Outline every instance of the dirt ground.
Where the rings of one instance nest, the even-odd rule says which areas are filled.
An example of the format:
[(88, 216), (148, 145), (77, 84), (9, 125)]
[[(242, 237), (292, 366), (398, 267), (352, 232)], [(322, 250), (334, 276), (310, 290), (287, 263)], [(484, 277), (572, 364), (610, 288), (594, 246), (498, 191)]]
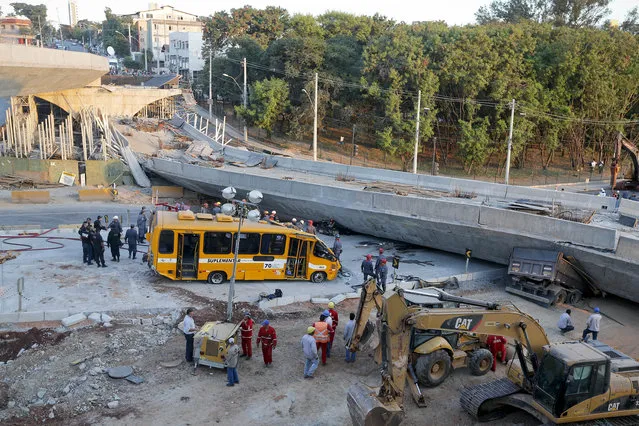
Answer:
[[(201, 367), (192, 375), (192, 367), (184, 362), (174, 368), (164, 367), (163, 363), (184, 359), (184, 338), (174, 325), (182, 316), (174, 315), (173, 322), (153, 321), (154, 325), (124, 325), (116, 320), (112, 328), (97, 326), (74, 330), (64, 335), (58, 335), (55, 330), (43, 331), (40, 343), (0, 368), (0, 423), (10, 425), (30, 425), (36, 423), (74, 425), (127, 425), (174, 424), (331, 425), (351, 424), (345, 400), (349, 386), (357, 381), (375, 387), (380, 381), (378, 367), (372, 360), (372, 352), (358, 352), (356, 364), (345, 364), (342, 334), (348, 313), (356, 311), (358, 299), (349, 299), (336, 306), (341, 319), (332, 354), (326, 366), (320, 366), (313, 381), (303, 379), (303, 359), (300, 341), (306, 327), (316, 320), (324, 306), (307, 303), (288, 305), (268, 315), (279, 336), (271, 369), (264, 367), (260, 353), (254, 346), (254, 357), (250, 361), (242, 358), (239, 367), (240, 384), (231, 388), (226, 387), (226, 371)], [(499, 364), (497, 372), (481, 377), (472, 376), (464, 369), (454, 371), (444, 384), (435, 389), (424, 389), (429, 403), (427, 408), (418, 408), (408, 396), (405, 400), (406, 425), (440, 424), (468, 426), (477, 424), (459, 406), (459, 394), (464, 387), (504, 376), (507, 368)], [(636, 305), (617, 299), (605, 299), (596, 302), (614, 318), (604, 317), (602, 330), (607, 342), (635, 357), (639, 355), (639, 348), (628, 336), (637, 334), (631, 319), (636, 318)], [(577, 327), (574, 335), (562, 336), (553, 326), (563, 308), (546, 309), (517, 299), (517, 306), (540, 320), (552, 341), (575, 339), (587, 316), (590, 302), (573, 309), (573, 319)], [(180, 288), (175, 288), (184, 302), (204, 307), (195, 312), (196, 324), (225, 318), (225, 302), (212, 300)], [(136, 385), (123, 380), (110, 379), (104, 372), (106, 368), (122, 365), (133, 366), (134, 374), (144, 378), (144, 383)], [(459, 292), (486, 300), (502, 300), (506, 295), (499, 287), (485, 286)], [(9, 341), (30, 344), (27, 337), (35, 333), (32, 329), (27, 335), (0, 333), (0, 353), (10, 353), (5, 348)], [(524, 414), (514, 414), (493, 425), (536, 425), (537, 421)], [(239, 318), (242, 310), (249, 309), (258, 324), (267, 316), (253, 305), (243, 303), (235, 305), (235, 319)], [(11, 354), (21, 345), (13, 343)]]

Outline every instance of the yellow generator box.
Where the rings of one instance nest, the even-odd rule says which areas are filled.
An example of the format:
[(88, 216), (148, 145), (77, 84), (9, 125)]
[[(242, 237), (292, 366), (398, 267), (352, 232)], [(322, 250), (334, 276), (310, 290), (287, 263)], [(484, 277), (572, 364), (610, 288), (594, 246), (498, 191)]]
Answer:
[(232, 336), (235, 340), (235, 344), (239, 344), (239, 324), (217, 321), (205, 323), (200, 330), (194, 336), (195, 343), (197, 348), (194, 354), (198, 365), (203, 365), (218, 368), (225, 368), (223, 356), (226, 356), (229, 345), (228, 341)]

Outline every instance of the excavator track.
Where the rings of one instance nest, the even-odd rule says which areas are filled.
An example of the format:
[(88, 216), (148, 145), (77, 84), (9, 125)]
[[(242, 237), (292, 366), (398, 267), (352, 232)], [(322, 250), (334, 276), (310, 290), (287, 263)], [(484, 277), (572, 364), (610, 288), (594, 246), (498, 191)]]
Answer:
[(474, 418), (480, 421), (487, 421), (502, 417), (505, 413), (500, 410), (492, 410), (486, 413), (481, 413), (481, 406), (488, 401), (508, 396), (521, 391), (521, 388), (507, 378), (503, 378), (498, 380), (477, 385), (465, 388), (461, 394), (460, 401), (462, 408), (470, 414)]
[[(462, 408), (478, 421), (483, 422), (499, 419), (515, 409), (526, 411), (545, 425), (551, 425), (555, 424), (533, 408), (528, 400), (530, 395), (521, 393), (521, 389), (507, 378), (498, 380), (469, 387), (462, 390), (460, 401)], [(627, 416), (570, 423), (566, 424), (572, 426), (639, 426), (639, 416)]]

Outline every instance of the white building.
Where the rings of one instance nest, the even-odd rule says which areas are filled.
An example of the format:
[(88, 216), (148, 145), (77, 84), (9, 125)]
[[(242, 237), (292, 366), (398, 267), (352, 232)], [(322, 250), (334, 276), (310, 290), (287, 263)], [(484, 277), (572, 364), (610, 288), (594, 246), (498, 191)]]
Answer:
[(69, 0), (68, 3), (69, 20), (69, 24), (72, 28), (76, 26), (78, 22), (78, 10), (77, 1), (75, 0)]
[(196, 15), (191, 14), (174, 9), (172, 6), (164, 6), (158, 7), (152, 3), (148, 10), (140, 11), (128, 16), (132, 16), (134, 26), (137, 30), (139, 35), (140, 49), (147, 49), (153, 52), (153, 65), (156, 69), (159, 58), (159, 67), (161, 71), (168, 71), (168, 52), (170, 41), (170, 34), (174, 32), (188, 32), (199, 33), (202, 38), (202, 24)]
[(202, 56), (202, 49), (203, 45), (202, 32), (172, 32), (170, 35), (170, 41), (168, 51), (169, 65), (168, 67), (171, 73), (178, 73), (182, 75), (184, 79), (193, 81), (197, 76), (199, 72), (203, 70), (205, 64), (205, 60)]

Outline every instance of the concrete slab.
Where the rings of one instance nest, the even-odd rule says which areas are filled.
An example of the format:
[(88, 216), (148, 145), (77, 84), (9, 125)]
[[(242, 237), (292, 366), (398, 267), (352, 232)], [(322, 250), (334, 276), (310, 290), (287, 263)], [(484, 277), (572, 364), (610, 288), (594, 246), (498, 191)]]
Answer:
[(44, 313), (43, 311), (39, 311), (37, 312), (21, 312), (19, 313), (18, 322), (35, 322), (44, 321), (45, 317)]
[(19, 318), (19, 313), (15, 312), (10, 312), (8, 313), (0, 313), (0, 323), (17, 323)]
[(63, 326), (68, 327), (86, 320), (86, 316), (83, 314), (79, 313), (79, 314), (72, 315), (61, 320)]
[(634, 201), (627, 199), (621, 199), (619, 207), (619, 213), (630, 217), (639, 218), (639, 201)]
[(160, 198), (182, 198), (184, 195), (184, 188), (179, 186), (152, 186), (151, 188), (152, 192), (152, 196)]
[(78, 189), (78, 197), (79, 201), (108, 201), (114, 199), (109, 189), (105, 188), (101, 188), (97, 189)]
[(334, 303), (336, 305), (340, 303), (346, 299), (346, 297), (344, 294), (340, 294), (330, 299), (330, 301)]
[(311, 303), (318, 304), (329, 304), (327, 303), (331, 300), (327, 298), (312, 297), (314, 298), (311, 298)]
[(44, 320), (47, 321), (59, 321), (69, 316), (69, 311), (67, 310), (57, 310), (55, 311), (45, 311), (44, 314)]
[(13, 203), (36, 204), (44, 204), (49, 203), (50, 199), (50, 195), (49, 191), (32, 191), (11, 191), (11, 198)]

